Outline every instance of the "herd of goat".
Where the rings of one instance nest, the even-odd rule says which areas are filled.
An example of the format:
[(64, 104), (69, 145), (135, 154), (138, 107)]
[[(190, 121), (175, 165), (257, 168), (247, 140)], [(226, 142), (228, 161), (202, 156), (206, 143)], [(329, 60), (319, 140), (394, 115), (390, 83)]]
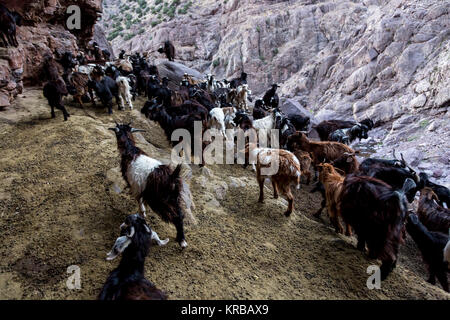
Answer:
[[(94, 106), (97, 99), (112, 115), (114, 98), (119, 110), (124, 110), (126, 104), (130, 110), (137, 96), (147, 97), (147, 101), (141, 110), (144, 115), (160, 125), (169, 140), (173, 131), (181, 128), (193, 133), (195, 121), (201, 121), (203, 130), (214, 129), (230, 140), (227, 129), (256, 130), (279, 129), (279, 148), (264, 148), (248, 142), (245, 148), (246, 160), (252, 155), (257, 162), (252, 163), (260, 189), (259, 202), (264, 202), (264, 181), (271, 180), (275, 199), (280, 193), (288, 199), (287, 217), (293, 212), (294, 200), (290, 185), (295, 183), (299, 189), (303, 175), (309, 185), (313, 173), (318, 181), (312, 191), (320, 191), (324, 199), (314, 216), (319, 217), (325, 207), (335, 231), (351, 237), (354, 232), (357, 237), (357, 249), (367, 253), (370, 258), (382, 260), (381, 278), (385, 279), (396, 266), (399, 247), (405, 241), (407, 232), (418, 246), (429, 272), (429, 282), (435, 284), (437, 278), (444, 290), (449, 291), (447, 278), (450, 262), (450, 211), (447, 206), (450, 202), (450, 190), (430, 181), (426, 173), (416, 173), (403, 158), (390, 160), (367, 158), (360, 163), (355, 156), (359, 153), (349, 146), (356, 139), (366, 139), (375, 125), (369, 118), (359, 122), (336, 120), (324, 121), (312, 127), (319, 135), (320, 141), (311, 140), (307, 133), (311, 126), (309, 117), (293, 114), (285, 114), (279, 109), (278, 85), (274, 84), (261, 99), (253, 99), (245, 72), (231, 80), (217, 80), (210, 74), (201, 82), (186, 73), (178, 84), (160, 75), (156, 66), (150, 64), (146, 57), (139, 54), (127, 55), (122, 51), (116, 61), (110, 61), (111, 54), (94, 43), (90, 62), (89, 56), (81, 53), (76, 56), (69, 52), (47, 56), (43, 68), (43, 75), (46, 81), (42, 91), (51, 108), (51, 117), (55, 117), (55, 109), (61, 110), (66, 121), (71, 116), (65, 107), (63, 97), (70, 94), (80, 106), (90, 101)], [(149, 227), (145, 220), (147, 205), (164, 220), (175, 225), (177, 233), (176, 240), (183, 249), (187, 246), (183, 224), (185, 216), (182, 203), (190, 196), (189, 188), (180, 175), (181, 165), (173, 168), (148, 155), (136, 146), (132, 133), (140, 131), (129, 124), (117, 124), (111, 130), (115, 133), (121, 160), (121, 172), (139, 206), (140, 213), (128, 216), (120, 228), (120, 234), (106, 259), (111, 260), (121, 254), (122, 258), (118, 267), (111, 272), (98, 298), (103, 300), (116, 299), (166, 299), (167, 295), (144, 277), (144, 263), (152, 240), (164, 246), (169, 239), (161, 240), (156, 232)], [(20, 18), (0, 5), (0, 33), (4, 45), (18, 46), (15, 27), (20, 24)], [(158, 51), (165, 54), (170, 61), (174, 60), (175, 50), (169, 40)], [(279, 169), (274, 175), (264, 175), (262, 170), (275, 160), (279, 160)], [(412, 203), (418, 192), (419, 196), (417, 213), (410, 210), (408, 203)]]
[[(426, 173), (416, 173), (403, 158), (391, 160), (368, 158), (359, 163), (356, 151), (349, 146), (356, 139), (366, 139), (375, 124), (368, 118), (359, 122), (336, 120), (323, 121), (313, 127), (322, 141), (314, 141), (306, 135), (310, 125), (310, 118), (299, 115), (285, 115), (280, 109), (276, 83), (251, 106), (253, 96), (248, 87), (246, 73), (232, 80), (217, 80), (209, 73), (202, 82), (186, 74), (177, 85), (165, 77), (160, 77), (157, 67), (149, 63), (147, 59), (139, 54), (127, 56), (122, 52), (118, 60), (100, 65), (80, 65), (71, 53), (66, 52), (57, 60), (48, 56), (44, 69), (50, 79), (44, 87), (44, 94), (48, 99), (54, 116), (53, 107), (61, 109), (66, 120), (69, 115), (62, 103), (62, 96), (70, 92), (78, 102), (99, 100), (110, 114), (115, 99), (119, 109), (124, 109), (124, 100), (131, 110), (137, 95), (148, 98), (141, 111), (144, 115), (160, 125), (169, 140), (174, 130), (184, 128), (193, 134), (195, 121), (203, 123), (203, 130), (216, 129), (228, 139), (226, 129), (261, 130), (279, 129), (280, 149), (264, 148), (247, 142), (245, 150), (247, 161), (252, 154), (256, 160), (253, 164), (260, 189), (259, 202), (264, 202), (264, 183), (267, 178), (271, 181), (275, 199), (280, 193), (288, 199), (287, 217), (293, 212), (294, 200), (290, 185), (295, 183), (299, 189), (302, 175), (310, 183), (312, 172), (318, 181), (312, 191), (320, 191), (324, 197), (321, 206), (314, 216), (319, 217), (325, 206), (335, 231), (350, 236), (355, 233), (358, 240), (357, 248), (372, 258), (382, 260), (381, 277), (383, 281), (395, 267), (400, 246), (405, 240), (407, 231), (416, 243), (429, 270), (429, 282), (434, 284), (437, 278), (445, 291), (449, 291), (447, 279), (450, 251), (449, 239), (450, 211), (447, 206), (450, 201), (450, 189), (431, 182)], [(169, 240), (160, 240), (157, 234), (144, 221), (146, 204), (165, 221), (173, 223), (177, 231), (176, 240), (183, 249), (187, 246), (183, 229), (184, 214), (180, 203), (189, 191), (180, 175), (180, 165), (173, 169), (150, 157), (135, 145), (133, 133), (139, 131), (128, 124), (117, 124), (114, 128), (121, 157), (122, 174), (139, 204), (140, 215), (129, 216), (108, 258), (112, 259), (123, 252), (122, 263), (111, 274), (100, 295), (100, 299), (127, 298), (165, 298), (164, 294), (143, 277), (143, 267), (149, 240), (154, 239), (161, 246)], [(276, 157), (279, 161), (278, 173), (264, 176), (261, 169), (268, 165)], [(420, 196), (417, 214), (407, 208), (419, 191)], [(129, 269), (129, 261), (139, 257), (137, 269)], [(65, 71), (62, 75), (55, 72), (58, 62)]]

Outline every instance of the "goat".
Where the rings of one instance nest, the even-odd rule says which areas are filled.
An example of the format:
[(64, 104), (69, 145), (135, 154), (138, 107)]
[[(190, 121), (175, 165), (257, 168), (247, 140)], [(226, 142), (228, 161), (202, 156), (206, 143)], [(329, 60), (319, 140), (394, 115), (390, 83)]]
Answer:
[(145, 219), (136, 214), (127, 217), (124, 222), (120, 227), (120, 237), (117, 238), (112, 249), (107, 255), (107, 260), (114, 260), (118, 255), (122, 254), (122, 258), (118, 267), (113, 270), (109, 275), (98, 297), (98, 300), (166, 300), (167, 296), (164, 292), (156, 288), (155, 285), (145, 278), (144, 273), (144, 263), (149, 251), (152, 239), (160, 237), (146, 224)]
[(293, 124), (296, 129), (296, 131), (305, 131), (308, 129), (310, 122), (310, 118), (308, 117), (304, 117), (300, 115), (295, 114), (291, 114), (287, 116), (292, 124)]
[(265, 108), (264, 107), (264, 101), (260, 99), (259, 99), (255, 101), (255, 102), (253, 110), (253, 119), (255, 120), (263, 118), (267, 116), (268, 114)]
[(294, 126), (287, 117), (283, 116), (276, 124), (275, 128), (280, 130), (279, 139), (279, 145), (283, 148), (287, 147), (286, 146), (287, 141), (288, 137), (296, 133), (296, 129)]
[(410, 203), (414, 200), (415, 195), (420, 189), (421, 183), (419, 177), (413, 169), (407, 164), (402, 155), (402, 161), (395, 158), (395, 149), (393, 152), (395, 160), (373, 159), (367, 158), (360, 164), (359, 169), (360, 174), (370, 176), (381, 180), (396, 188), (401, 188), (406, 178), (412, 179), (415, 183), (416, 187), (411, 189), (407, 194), (407, 198)]
[(310, 185), (311, 177), (311, 173), (310, 171), (312, 160), (308, 152), (306, 152), (301, 150), (297, 150), (292, 153), (296, 156), (300, 163), (301, 173), (303, 177), (304, 175), (307, 179), (306, 184)]
[(248, 77), (247, 73), (243, 72), (242, 72), (239, 78), (236, 78), (232, 79), (229, 83), (229, 87), (235, 89), (239, 87), (239, 86), (243, 84), (247, 84), (247, 77)]
[(281, 123), (283, 116), (279, 110), (277, 109), (273, 109), (271, 113), (267, 116), (261, 119), (255, 120), (253, 122), (253, 127), (257, 130), (262, 130), (260, 129), (266, 130), (275, 129), (277, 123)]
[(171, 42), (169, 41), (165, 41), (163, 45), (157, 51), (162, 54), (163, 53), (164, 53), (169, 61), (174, 61), (175, 53), (175, 48)]
[(43, 72), (44, 78), (50, 81), (55, 81), (59, 79), (62, 79), (60, 75), (60, 71), (58, 65), (58, 64), (55, 59), (51, 55), (47, 55), (44, 60), (43, 68)]
[(116, 78), (116, 83), (117, 83), (120, 101), (120, 105), (123, 105), (123, 100), (125, 100), (131, 111), (133, 109), (131, 89), (128, 78), (126, 77), (120, 76)]
[(248, 129), (253, 129), (253, 125), (252, 121), (249, 117), (245, 112), (237, 112), (233, 120), (234, 124), (244, 131), (250, 130)]
[(248, 89), (248, 85), (246, 84), (241, 84), (236, 90), (236, 95), (235, 100), (236, 104), (236, 108), (239, 109), (246, 111), (248, 111), (247, 101), (249, 93), (250, 95), (251, 93), (252, 92)]
[(443, 208), (434, 201), (438, 200), (437, 196), (431, 188), (425, 187), (420, 191), (420, 195), (418, 207), (418, 211), (417, 212), (421, 222), (425, 225), (428, 230), (433, 231), (438, 231), (446, 233), (449, 231), (450, 225), (450, 209)]
[(344, 180), (340, 200), (339, 210), (345, 223), (349, 224), (353, 229), (357, 236), (358, 240), (357, 248), (363, 252), (367, 243), (369, 258), (377, 258), (382, 261), (381, 270), (381, 279), (384, 280), (395, 267), (397, 259), (399, 245), (404, 242), (404, 224), (407, 212), (407, 205), (405, 194), (409, 190), (416, 187), (414, 181), (408, 178), (400, 190), (393, 188), (384, 182), (380, 180), (365, 176), (348, 175)]
[(217, 130), (225, 137), (226, 137), (225, 126), (225, 116), (223, 111), (222, 108), (214, 108), (209, 112), (210, 118), (209, 123), (209, 127), (213, 129)]
[(76, 101), (78, 101), (81, 107), (83, 106), (83, 102), (82, 98), (86, 96), (86, 95), (89, 91), (89, 85), (88, 87), (89, 80), (89, 76), (86, 74), (79, 72), (74, 72), (68, 75), (68, 89), (69, 91), (73, 96)]
[(331, 161), (331, 163), (334, 167), (339, 169), (343, 171), (345, 174), (349, 174), (357, 172), (359, 168), (359, 163), (356, 158), (355, 154), (347, 153), (347, 152), (335, 160)]
[(356, 123), (352, 121), (334, 120), (330, 120), (326, 121), (322, 121), (317, 125), (312, 127), (317, 131), (321, 141), (326, 141), (331, 133), (339, 129), (341, 129), (350, 128), (357, 124)]
[(264, 103), (266, 106), (270, 106), (273, 108), (278, 108), (279, 104), (279, 98), (277, 94), (276, 93), (277, 88), (279, 88), (279, 85), (277, 84), (273, 84), (271, 88), (264, 94), (263, 99)]
[(55, 79), (57, 80), (52, 80), (46, 83), (43, 88), (43, 94), (45, 98), (47, 98), (49, 104), (51, 108), (51, 117), (54, 118), (56, 117), (54, 109), (62, 110), (64, 117), (64, 121), (67, 121), (70, 116), (63, 104), (62, 97), (67, 95), (68, 93), (65, 83), (62, 79)]
[(429, 274), (428, 282), (434, 285), (436, 284), (436, 277), (437, 277), (444, 290), (449, 292), (449, 288), (447, 278), (448, 266), (444, 259), (444, 249), (449, 241), (449, 237), (445, 234), (439, 232), (429, 231), (420, 221), (417, 215), (413, 213), (410, 213), (407, 219), (406, 228), (407, 231), (417, 245), (422, 255), (423, 260), (427, 266)]
[(22, 17), (18, 13), (9, 11), (4, 5), (0, 4), (0, 35), (3, 43), (5, 47), (11, 46), (18, 47), (19, 45), (16, 35), (16, 27), (22, 25)]
[(104, 107), (108, 107), (108, 113), (112, 115), (112, 97), (114, 96), (118, 105), (118, 110), (123, 110), (123, 106), (121, 103), (122, 101), (119, 96), (119, 92), (117, 84), (113, 79), (105, 75), (102, 69), (96, 66), (92, 72), (93, 80), (89, 80), (88, 85), (92, 102), (95, 107), (96, 105), (92, 92), (93, 89), (96, 94), (100, 99)]
[(359, 138), (359, 140), (368, 138), (368, 130), (369, 130), (367, 126), (359, 124), (356, 124), (356, 125), (350, 128), (346, 129), (339, 129), (331, 133), (328, 138), (329, 141), (334, 141), (343, 143), (348, 145), (352, 142), (358, 138)]
[(447, 209), (450, 204), (450, 190), (444, 186), (431, 182), (427, 174), (423, 172), (422, 171), (419, 175), (420, 180), (423, 186), (431, 188), (438, 198), (438, 204)]
[[(339, 174), (334, 167), (330, 164), (325, 163), (319, 165), (319, 181), (323, 184), (325, 191), (325, 195), (327, 210), (331, 222), (335, 228), (336, 232), (343, 233), (343, 227), (340, 221), (341, 216), (341, 212), (339, 211), (340, 205), (340, 198), (342, 190), (345, 177)], [(315, 214), (314, 216), (319, 217), (320, 214), (324, 207), (324, 202), (322, 202), (321, 207)], [(351, 236), (352, 234), (351, 228), (347, 223), (346, 234), (347, 236)]]
[(336, 142), (332, 142), (314, 141), (308, 139), (304, 133), (298, 131), (294, 134), (288, 137), (286, 145), (288, 150), (293, 151), (298, 150), (302, 150), (310, 153), (311, 154), (315, 170), (317, 172), (317, 167), (320, 163), (325, 162), (329, 163), (341, 157), (345, 153), (355, 154), (355, 151), (351, 148), (344, 144)]
[[(300, 163), (299, 162), (295, 155), (288, 151), (280, 149), (262, 148), (257, 148), (253, 143), (248, 143), (245, 152), (250, 161), (254, 159), (256, 162), (256, 176), (260, 190), (259, 198), (258, 202), (264, 203), (264, 183), (266, 179), (271, 180), (274, 191), (274, 198), (277, 199), (279, 190), (288, 199), (288, 208), (284, 216), (290, 216), (294, 208), (293, 203), (294, 198), (291, 192), (290, 186), (291, 182), (297, 184), (297, 189), (300, 189), (301, 173)], [(261, 168), (269, 168), (274, 162), (278, 162), (278, 171), (272, 175), (263, 175)], [(254, 158), (250, 158), (251, 155)]]
[(150, 157), (135, 145), (135, 142), (132, 134), (143, 130), (133, 128), (128, 124), (116, 124), (116, 128), (108, 128), (115, 132), (117, 140), (119, 152), (121, 155), (121, 171), (124, 179), (130, 187), (132, 196), (138, 201), (141, 214), (146, 217), (146, 204), (165, 221), (173, 223), (175, 225), (177, 232), (176, 240), (182, 248), (186, 248), (187, 244), (185, 239), (183, 225), (184, 214), (180, 208), (181, 193), (183, 186), (183, 182), (180, 176), (181, 165), (178, 165), (174, 171), (168, 165), (164, 165), (159, 161)]

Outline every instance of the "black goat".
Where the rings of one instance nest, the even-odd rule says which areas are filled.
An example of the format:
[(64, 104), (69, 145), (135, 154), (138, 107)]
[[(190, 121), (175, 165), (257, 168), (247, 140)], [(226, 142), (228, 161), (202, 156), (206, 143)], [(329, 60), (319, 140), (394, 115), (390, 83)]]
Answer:
[(278, 108), (279, 104), (279, 98), (276, 92), (276, 91), (279, 86), (278, 84), (273, 84), (271, 88), (264, 94), (263, 99), (265, 105), (275, 109)]
[(10, 45), (16, 47), (19, 45), (17, 40), (16, 33), (16, 27), (22, 25), (22, 17), (18, 13), (9, 11), (4, 5), (0, 4), (0, 34), (4, 47), (8, 47)]
[(108, 108), (108, 113), (112, 115), (112, 98), (115, 97), (116, 101), (119, 110), (123, 110), (123, 106), (120, 105), (119, 90), (116, 82), (111, 77), (104, 75), (104, 72), (100, 68), (96, 68), (91, 74), (94, 80), (89, 80), (88, 85), (92, 102), (95, 107), (96, 105), (92, 91), (93, 90), (99, 98), (103, 105), (103, 106)]
[(310, 122), (310, 118), (306, 116), (307, 117), (304, 117), (300, 115), (295, 114), (291, 114), (287, 116), (292, 124), (293, 124), (297, 131), (305, 131), (308, 129)]
[(125, 221), (121, 226), (120, 237), (116, 240), (112, 249), (107, 256), (107, 260), (112, 260), (122, 253), (122, 258), (119, 266), (110, 273), (98, 297), (99, 300), (166, 300), (167, 296), (164, 292), (156, 288), (155, 285), (145, 278), (144, 273), (144, 265), (145, 259), (148, 254), (151, 243), (155, 233), (138, 214), (134, 214), (127, 217)]
[(347, 129), (339, 129), (331, 133), (328, 138), (329, 141), (334, 141), (343, 143), (348, 145), (352, 142), (358, 138), (359, 138), (359, 140), (368, 138), (368, 132), (369, 130), (367, 126), (361, 124), (357, 124), (352, 127)]
[(261, 119), (265, 117), (269, 114), (266, 110), (264, 106), (264, 101), (261, 99), (259, 99), (255, 101), (255, 102), (253, 110), (253, 118), (254, 120)]
[(374, 159), (370, 158), (365, 159), (359, 166), (359, 170), (360, 174), (370, 176), (383, 181), (395, 188), (401, 188), (405, 180), (408, 178), (412, 179), (415, 183), (416, 187), (411, 189), (407, 194), (407, 198), (410, 203), (414, 200), (415, 195), (421, 188), (420, 178), (414, 170), (407, 164), (402, 155), (402, 161), (395, 158), (395, 149), (393, 152), (395, 160)]
[(229, 83), (230, 84), (230, 88), (236, 89), (237, 88), (241, 85), (243, 84), (247, 84), (247, 77), (248, 77), (247, 73), (243, 72), (242, 72), (240, 77), (232, 79)]
[(418, 174), (420, 179), (422, 187), (427, 187), (431, 188), (438, 198), (438, 204), (447, 209), (450, 204), (450, 190), (444, 186), (431, 182), (427, 174), (423, 172), (422, 172)]
[(169, 61), (174, 61), (175, 53), (175, 48), (173, 44), (169, 41), (165, 41), (163, 45), (158, 50), (159, 53), (164, 53)]
[(436, 276), (445, 291), (449, 292), (449, 289), (447, 277), (448, 268), (447, 264), (444, 260), (444, 249), (449, 239), (448, 235), (438, 232), (428, 231), (426, 227), (420, 222), (418, 217), (415, 213), (410, 213), (407, 219), (406, 229), (409, 234), (417, 245), (422, 255), (424, 261), (428, 268), (429, 274), (428, 282), (434, 285), (436, 284)]
[(377, 258), (382, 261), (381, 270), (381, 279), (384, 280), (395, 267), (397, 259), (399, 245), (403, 243), (404, 225), (406, 218), (407, 205), (405, 195), (408, 191), (416, 187), (412, 179), (406, 179), (401, 190), (393, 188), (382, 181), (369, 177), (363, 176), (347, 175), (344, 181), (339, 201), (339, 211), (345, 222), (353, 228), (357, 236), (358, 240), (357, 248), (364, 252), (367, 243), (369, 258)]
[(54, 109), (62, 110), (64, 117), (64, 121), (67, 121), (70, 116), (63, 104), (62, 100), (63, 96), (68, 96), (68, 91), (66, 85), (62, 79), (58, 78), (58, 79), (50, 81), (45, 84), (43, 88), (43, 93), (44, 97), (46, 97), (51, 108), (51, 117), (54, 118), (56, 117)]

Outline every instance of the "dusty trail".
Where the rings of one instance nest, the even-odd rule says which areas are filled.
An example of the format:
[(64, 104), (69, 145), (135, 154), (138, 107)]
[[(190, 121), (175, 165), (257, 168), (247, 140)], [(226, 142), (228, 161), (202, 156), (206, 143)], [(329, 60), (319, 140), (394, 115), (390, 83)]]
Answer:
[[(15, 103), (13, 108), (0, 113), (0, 270), (0, 299), (95, 299), (109, 272), (117, 265), (118, 261), (108, 262), (104, 258), (117, 237), (120, 225), (128, 214), (137, 212), (137, 204), (128, 195), (118, 171), (119, 161), (115, 137), (107, 129), (115, 121), (133, 121), (134, 126), (148, 130), (137, 137), (138, 145), (153, 157), (167, 160), (169, 155), (168, 143), (161, 129), (141, 116), (139, 111), (142, 101), (136, 102), (136, 110), (121, 112), (114, 110), (114, 116), (108, 116), (103, 109), (95, 110), (89, 104), (84, 110), (69, 104), (70, 120), (63, 123), (61, 113), (57, 112), (57, 119), (50, 119), (50, 111), (39, 90), (28, 89)], [(182, 253), (174, 240), (176, 229), (152, 215), (148, 218), (149, 224), (163, 237), (172, 239), (166, 247), (153, 246), (146, 261), (146, 276), (167, 292), (172, 299), (449, 299), (450, 295), (427, 283), (418, 252), (411, 240), (402, 248), (398, 266), (380, 290), (367, 290), (366, 285), (366, 267), (377, 262), (368, 259), (354, 248), (355, 240), (336, 235), (327, 221), (314, 220), (311, 216), (320, 203), (319, 196), (309, 194), (310, 187), (306, 186), (296, 194), (295, 212), (290, 219), (281, 215), (286, 206), (282, 200), (273, 200), (269, 188), (264, 206), (257, 203), (258, 189), (252, 172), (236, 165), (218, 166), (203, 171), (193, 165), (191, 184), (196, 208), (197, 225), (188, 225), (185, 232), (190, 247)], [(77, 264), (81, 269), (81, 290), (68, 290), (66, 268)]]

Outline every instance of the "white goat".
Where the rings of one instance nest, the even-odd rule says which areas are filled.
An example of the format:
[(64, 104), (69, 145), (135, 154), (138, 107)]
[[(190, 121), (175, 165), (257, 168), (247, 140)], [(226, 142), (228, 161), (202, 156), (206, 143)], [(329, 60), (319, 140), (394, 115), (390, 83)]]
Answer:
[(121, 77), (117, 77), (116, 82), (118, 86), (119, 95), (120, 101), (120, 105), (123, 106), (123, 100), (125, 100), (131, 111), (133, 108), (132, 99), (131, 88), (129, 84), (129, 81), (127, 77), (119, 76)]
[(263, 118), (259, 119), (253, 121), (253, 127), (258, 131), (262, 129), (267, 130), (274, 129), (276, 126), (277, 121), (281, 121), (283, 116), (279, 110), (275, 109), (274, 109), (271, 114)]
[(225, 126), (225, 118), (224, 111), (220, 108), (216, 107), (211, 110), (209, 114), (210, 114), (210, 118), (209, 123), (211, 129), (215, 129), (222, 133), (223, 136), (226, 137)]

